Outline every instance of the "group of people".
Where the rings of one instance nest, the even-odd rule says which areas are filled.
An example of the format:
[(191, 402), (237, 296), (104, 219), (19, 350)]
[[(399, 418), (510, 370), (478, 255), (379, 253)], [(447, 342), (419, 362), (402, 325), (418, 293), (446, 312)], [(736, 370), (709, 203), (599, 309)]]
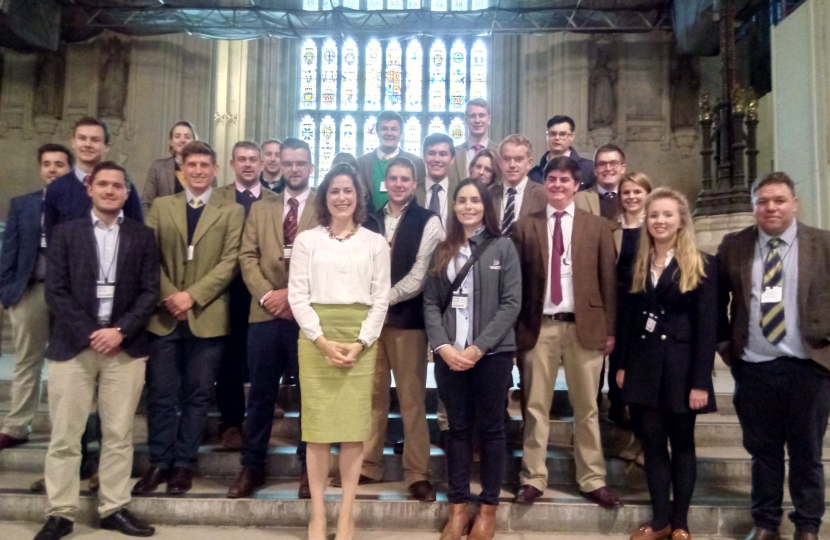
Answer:
[[(763, 176), (751, 187), (757, 225), (725, 237), (716, 257), (697, 250), (689, 203), (679, 191), (653, 185), (645, 173), (627, 172), (625, 152), (613, 144), (602, 145), (590, 161), (571, 148), (575, 125), (568, 116), (555, 116), (547, 122), (548, 150), (536, 165), (529, 139), (516, 133), (495, 144), (489, 140), (490, 105), (479, 98), (466, 104), (467, 141), (457, 147), (448, 135), (432, 133), (423, 140), (422, 159), (400, 149), (403, 121), (397, 113), (387, 110), (377, 117), (378, 148), (363, 157), (339, 154), (315, 190), (309, 187), (315, 164), (308, 144), (298, 139), (236, 143), (230, 161), (235, 183), (217, 188), (217, 154), (183, 121), (169, 131), (171, 157), (153, 164), (141, 199), (121, 166), (104, 158), (109, 145), (107, 126), (95, 118), (80, 119), (73, 130), (71, 149), (52, 144), (42, 146), (37, 155), (46, 189), (13, 199), (0, 258), (0, 297), (12, 320), (17, 357), (11, 410), (0, 433), (0, 450), (26, 442), (35, 408), (44, 356), (49, 362), (49, 404), (52, 432), (44, 470), (49, 518), (35, 540), (56, 540), (71, 532), (77, 509), (87, 420), (95, 396), (102, 440), (98, 473), (101, 527), (136, 536), (152, 536), (153, 528), (127, 510), (131, 495), (151, 494), (163, 484), (172, 496), (190, 491), (214, 385), (222, 417), (222, 445), (241, 449), (241, 468), (226, 496), (249, 497), (266, 482), (266, 458), (281, 380), (296, 366), (301, 393), (300, 498), (311, 498), (310, 540), (326, 539), (325, 490), (329, 481), (331, 444), (339, 444), (338, 472), (330, 483), (343, 488), (336, 539), (351, 540), (355, 535), (354, 502), (358, 485), (384, 481), (383, 453), (393, 374), (404, 428), (403, 469), (410, 496), (425, 503), (437, 500), (429, 469), (430, 443), (425, 408), (428, 361), (434, 362), (447, 464), (448, 519), (440, 540), (493, 539), (507, 453), (504, 417), (514, 364), (518, 367), (524, 424), (522, 458), (515, 503), (532, 504), (545, 495), (550, 411), (558, 370), (563, 367), (573, 412), (576, 478), (581, 496), (606, 509), (624, 505), (607, 485), (598, 400), (607, 364), (609, 418), (637, 434), (622, 457), (644, 463), (653, 511), (652, 520), (630, 536), (634, 540), (686, 540), (696, 469), (694, 430), (697, 415), (716, 410), (712, 378), (716, 349), (731, 366), (736, 380), (735, 403), (752, 463), (752, 540), (778, 539), (787, 448), (796, 540), (816, 539), (825, 505), (821, 448), (830, 409), (830, 296), (830, 234), (797, 222), (794, 182), (782, 172)], [(136, 484), (130, 485), (133, 416), (145, 386), (150, 467)], [(481, 490), (475, 515), (470, 513), (474, 442), (479, 445)], [(243, 383), (251, 382), (246, 404)]]

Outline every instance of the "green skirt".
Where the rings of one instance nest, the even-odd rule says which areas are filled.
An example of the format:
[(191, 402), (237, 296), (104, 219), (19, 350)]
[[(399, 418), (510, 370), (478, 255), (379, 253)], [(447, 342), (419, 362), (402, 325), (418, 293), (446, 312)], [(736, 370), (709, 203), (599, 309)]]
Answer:
[[(367, 441), (372, 434), (371, 411), (375, 364), (377, 348), (373, 345), (359, 355), (353, 368), (342, 368), (330, 365), (325, 356), (301, 331), (298, 350), (301, 394), (301, 410), (302, 440), (311, 443), (358, 442)], [(366, 318), (370, 306), (360, 304), (344, 305), (331, 305), (311, 304), (318, 316), (325, 338), (345, 344), (352, 344), (358, 339), (362, 323)]]

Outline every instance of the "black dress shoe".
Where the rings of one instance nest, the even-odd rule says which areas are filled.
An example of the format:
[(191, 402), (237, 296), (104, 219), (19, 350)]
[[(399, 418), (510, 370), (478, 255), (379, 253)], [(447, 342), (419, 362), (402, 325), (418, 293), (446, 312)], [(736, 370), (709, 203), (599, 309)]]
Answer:
[(73, 523), (71, 520), (58, 516), (50, 516), (45, 524), (35, 537), (34, 540), (57, 540), (69, 534), (73, 531)]
[(288, 374), (283, 376), (282, 381), (282, 385), (294, 386), (298, 385), (298, 376), (294, 374)]
[(167, 494), (177, 495), (187, 493), (192, 487), (193, 470), (181, 467), (174, 467), (171, 472), (167, 485)]
[(796, 531), (794, 535), (794, 540), (818, 540), (818, 534), (816, 533), (810, 532)]
[(623, 507), (624, 505), (617, 495), (612, 490), (606, 486), (604, 486), (590, 492), (579, 491), (580, 495), (583, 497), (605, 509), (614, 509)]
[(168, 481), (170, 470), (152, 466), (134, 486), (131, 493), (134, 495), (142, 495), (154, 492), (160, 484)]
[(780, 536), (778, 530), (771, 530), (758, 527), (755, 527), (746, 538), (746, 540), (780, 540)]
[(28, 442), (28, 438), (16, 438), (6, 434), (0, 432), (0, 450), (24, 444), (24, 443)]
[(400, 440), (393, 445), (393, 453), (396, 455), (402, 455), (404, 452), (404, 446), (405, 442), (402, 440)]
[(521, 486), (515, 497), (514, 502), (518, 503), (527, 504), (532, 504), (544, 493), (533, 486), (526, 484)]
[(153, 535), (155, 531), (153, 527), (145, 523), (130, 512), (126, 508), (122, 508), (112, 514), (101, 519), (101, 529), (118, 531), (129, 536), (144, 537), (148, 537)]
[(436, 501), (436, 493), (431, 483), (427, 480), (420, 480), (422, 481), (417, 481), (408, 486), (408, 490), (413, 497), (419, 501), (424, 502), (432, 502)]

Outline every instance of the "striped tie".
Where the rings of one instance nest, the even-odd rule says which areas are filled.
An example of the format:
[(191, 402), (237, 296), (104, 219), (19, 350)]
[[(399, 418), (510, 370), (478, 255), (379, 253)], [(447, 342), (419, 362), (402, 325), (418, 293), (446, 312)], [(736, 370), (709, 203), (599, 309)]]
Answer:
[[(761, 302), (761, 325), (764, 336), (774, 345), (779, 344), (786, 335), (786, 330), (783, 295), (780, 302)], [(783, 288), (783, 263), (778, 250), (779, 246), (782, 242), (780, 238), (771, 238), (768, 243), (770, 250), (764, 262), (764, 273), (762, 287), (764, 291), (770, 288), (777, 287)]]
[(509, 237), (512, 233), (515, 220), (515, 197), (517, 192), (515, 188), (509, 188), (507, 191), (508, 195), (503, 218), (501, 230), (503, 236)]

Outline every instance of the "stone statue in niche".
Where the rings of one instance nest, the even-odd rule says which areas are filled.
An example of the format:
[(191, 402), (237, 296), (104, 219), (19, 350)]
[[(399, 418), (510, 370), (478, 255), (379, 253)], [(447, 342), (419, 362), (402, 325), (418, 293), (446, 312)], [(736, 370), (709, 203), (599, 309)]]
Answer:
[(674, 59), (670, 77), (671, 111), (671, 129), (697, 128), (699, 107), (698, 98), (701, 86), (701, 81), (695, 60), (692, 56), (678, 55)]
[(98, 113), (100, 117), (120, 119), (124, 120), (124, 111), (127, 93), (129, 66), (129, 45), (116, 38), (111, 38), (103, 43), (103, 58), (100, 71), (100, 82), (98, 100)]
[(33, 117), (50, 117), (56, 119), (60, 119), (62, 115), (64, 95), (66, 68), (66, 48), (62, 46), (57, 52), (50, 51), (38, 53), (35, 69), (35, 87), (33, 107)]
[(596, 63), (590, 73), (589, 108), (589, 129), (610, 128), (614, 124), (617, 107), (615, 89), (617, 78), (616, 70), (612, 66), (609, 52), (603, 49), (597, 49)]

